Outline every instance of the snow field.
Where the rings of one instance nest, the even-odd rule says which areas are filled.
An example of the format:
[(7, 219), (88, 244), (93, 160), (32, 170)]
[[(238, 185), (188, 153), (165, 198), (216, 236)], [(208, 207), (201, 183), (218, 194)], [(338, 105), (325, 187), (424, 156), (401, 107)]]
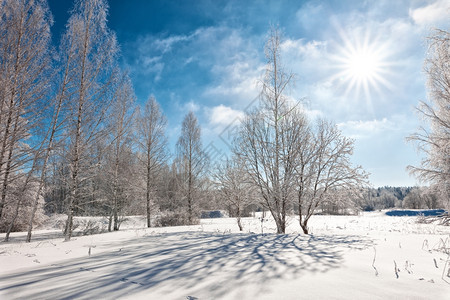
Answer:
[(34, 241), (28, 244), (23, 242), (25, 233), (14, 233), (10, 243), (0, 243), (0, 299), (190, 299), (303, 299), (342, 299), (351, 297), (357, 299), (447, 299), (450, 294), (450, 277), (445, 276), (449, 267), (450, 228), (431, 224), (417, 224), (414, 217), (389, 217), (381, 213), (366, 213), (359, 216), (312, 216), (310, 223), (313, 235), (303, 235), (296, 219), (291, 219), (286, 236), (273, 234), (275, 226), (268, 216), (263, 223), (261, 235), (261, 222), (259, 217), (243, 219), (244, 233), (239, 233), (235, 218), (203, 219), (201, 225), (144, 229), (145, 220), (141, 217), (130, 218), (119, 232), (77, 237), (64, 243), (60, 231), (44, 230), (36, 232)]

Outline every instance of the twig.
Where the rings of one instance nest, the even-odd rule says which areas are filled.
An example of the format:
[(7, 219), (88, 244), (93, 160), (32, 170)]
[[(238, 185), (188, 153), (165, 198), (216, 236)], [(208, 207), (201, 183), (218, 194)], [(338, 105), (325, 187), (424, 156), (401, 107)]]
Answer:
[(377, 248), (373, 247), (374, 251), (374, 256), (372, 264), (373, 269), (374, 267), (375, 272), (375, 276), (378, 276), (379, 273), (378, 272), (374, 264), (375, 264), (376, 256), (376, 249)]
[(396, 262), (394, 259), (394, 271), (397, 279), (399, 278), (398, 271), (399, 273), (399, 268), (398, 270)]
[(424, 247), (426, 247), (428, 251), (429, 249), (428, 241), (429, 240), (425, 239), (422, 246), (422, 250), (424, 250)]
[(443, 269), (442, 276), (441, 275), (442, 280), (449, 284), (450, 284), (450, 282), (446, 280), (445, 276), (445, 272), (447, 268), (447, 264), (448, 266), (448, 270), (446, 276), (450, 278), (450, 254), (449, 254), (446, 261)]
[(412, 264), (410, 262), (406, 261), (405, 264), (405, 270), (409, 273), (407, 274), (411, 274), (413, 273), (411, 267)]

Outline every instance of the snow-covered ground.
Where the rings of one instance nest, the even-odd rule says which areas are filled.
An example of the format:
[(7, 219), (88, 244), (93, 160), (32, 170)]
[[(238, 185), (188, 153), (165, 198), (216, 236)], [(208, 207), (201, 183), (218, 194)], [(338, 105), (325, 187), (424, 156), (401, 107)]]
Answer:
[(0, 242), (0, 299), (240, 299), (450, 299), (450, 277), (446, 277), (450, 267), (450, 227), (416, 223), (417, 217), (388, 217), (382, 211), (354, 216), (313, 216), (310, 221), (311, 235), (302, 234), (297, 221), (291, 218), (286, 235), (274, 235), (275, 224), (268, 217), (262, 224), (259, 217), (243, 219), (245, 231), (240, 234), (234, 218), (202, 219), (200, 225), (145, 229), (145, 218), (133, 217), (123, 224), (121, 231), (87, 236), (77, 236), (68, 242), (63, 242), (61, 230), (50, 229), (35, 231), (33, 243), (24, 243), (25, 233), (14, 233), (9, 243)]

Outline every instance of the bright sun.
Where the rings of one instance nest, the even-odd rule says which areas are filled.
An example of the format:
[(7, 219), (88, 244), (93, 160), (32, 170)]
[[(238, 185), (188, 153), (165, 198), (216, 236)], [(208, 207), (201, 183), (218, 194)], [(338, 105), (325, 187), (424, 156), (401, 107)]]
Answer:
[(331, 79), (337, 80), (339, 85), (345, 86), (345, 95), (354, 94), (359, 98), (363, 92), (366, 99), (370, 103), (371, 95), (374, 91), (381, 92), (381, 87), (392, 87), (386, 78), (388, 74), (389, 64), (387, 60), (388, 54), (387, 45), (376, 41), (371, 41), (368, 34), (362, 37), (350, 39), (348, 36), (339, 32), (344, 44), (337, 46), (336, 52), (332, 58), (336, 63), (335, 67), (338, 71)]
[(372, 80), (377, 74), (379, 70), (379, 66), (380, 64), (377, 57), (371, 53), (355, 53), (351, 58), (350, 56), (347, 67), (347, 70), (350, 76), (354, 79), (359, 81)]

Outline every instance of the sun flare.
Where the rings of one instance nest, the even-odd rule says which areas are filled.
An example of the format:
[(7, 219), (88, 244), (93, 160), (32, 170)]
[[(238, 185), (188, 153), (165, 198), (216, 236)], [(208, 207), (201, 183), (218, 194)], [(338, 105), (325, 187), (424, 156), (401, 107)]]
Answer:
[(332, 78), (345, 88), (345, 95), (354, 94), (360, 99), (362, 92), (369, 102), (374, 91), (380, 93), (383, 88), (391, 88), (391, 85), (387, 79), (390, 64), (387, 59), (389, 55), (387, 45), (382, 43), (378, 40), (370, 40), (368, 33), (364, 36), (351, 38), (341, 32), (341, 36), (343, 43), (338, 45), (333, 59), (336, 63), (335, 67), (337, 71)]
[(374, 54), (367, 52), (363, 52), (359, 53), (355, 53), (352, 57), (349, 57), (348, 63), (346, 67), (349, 74), (353, 79), (361, 81), (373, 79), (377, 74), (380, 68), (380, 63), (378, 59)]

